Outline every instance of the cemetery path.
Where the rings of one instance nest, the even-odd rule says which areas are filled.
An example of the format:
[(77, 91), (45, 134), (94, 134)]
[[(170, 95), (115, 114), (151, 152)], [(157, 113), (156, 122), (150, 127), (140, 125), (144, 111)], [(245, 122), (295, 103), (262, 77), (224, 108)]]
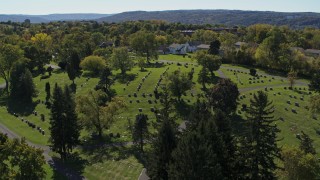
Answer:
[(47, 66), (49, 66), (54, 69), (62, 69), (58, 66), (53, 64), (47, 64)]
[[(27, 144), (36, 148), (42, 149), (43, 150), (43, 154), (47, 162), (53, 169), (61, 174), (65, 175), (68, 179), (74, 180), (85, 179), (82, 175), (66, 167), (60, 162), (53, 159), (49, 154), (51, 151), (49, 147), (48, 146), (44, 146), (31, 143), (32, 142), (27, 141)], [(5, 126), (1, 124), (0, 125), (0, 132), (1, 132), (8, 135), (7, 136), (11, 139), (16, 138), (21, 138), (20, 136), (10, 130)]]

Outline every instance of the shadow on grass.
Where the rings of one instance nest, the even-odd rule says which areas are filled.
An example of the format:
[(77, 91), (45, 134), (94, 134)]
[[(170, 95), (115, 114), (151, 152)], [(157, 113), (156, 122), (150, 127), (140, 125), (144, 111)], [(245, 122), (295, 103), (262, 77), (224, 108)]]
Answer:
[(88, 163), (88, 161), (82, 158), (79, 154), (80, 153), (75, 152), (68, 156), (68, 159), (64, 162), (62, 162), (60, 158), (54, 157), (53, 157), (51, 162), (49, 162), (50, 165), (53, 169), (54, 170), (53, 179), (84, 179), (84, 177), (82, 175), (86, 166)]
[(135, 80), (136, 76), (136, 74), (124, 74), (124, 75), (120, 73), (116, 75), (115, 74), (115, 79), (118, 80), (119, 83), (123, 84), (129, 82), (127, 81), (131, 81)]
[(22, 116), (27, 116), (33, 113), (35, 109), (36, 105), (37, 107), (38, 102), (28, 102), (15, 99), (7, 99), (7, 102), (8, 112), (12, 114), (15, 113)]

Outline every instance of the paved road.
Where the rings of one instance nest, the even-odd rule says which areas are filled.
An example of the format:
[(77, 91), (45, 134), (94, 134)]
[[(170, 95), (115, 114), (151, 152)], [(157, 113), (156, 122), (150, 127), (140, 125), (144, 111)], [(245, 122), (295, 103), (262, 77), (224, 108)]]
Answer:
[[(48, 164), (54, 169), (61, 174), (65, 175), (68, 179), (73, 180), (85, 179), (83, 176), (76, 172), (68, 168), (67, 168), (61, 163), (53, 160), (51, 156), (48, 154), (51, 152), (49, 147), (48, 146), (44, 146), (31, 143), (32, 142), (27, 141), (27, 144), (36, 148), (39, 148), (43, 150), (43, 154)], [(0, 132), (7, 134), (8, 137), (12, 139), (15, 138), (21, 138), (20, 136), (10, 130), (5, 126), (1, 124), (0, 125)]]

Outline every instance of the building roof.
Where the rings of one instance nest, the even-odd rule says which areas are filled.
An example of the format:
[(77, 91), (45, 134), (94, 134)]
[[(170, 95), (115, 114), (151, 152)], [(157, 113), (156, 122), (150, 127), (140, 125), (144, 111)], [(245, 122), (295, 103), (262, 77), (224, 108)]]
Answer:
[(178, 44), (174, 43), (169, 46), (171, 48), (175, 48), (175, 49), (181, 46), (183, 44)]
[(198, 46), (202, 43), (199, 41), (191, 41), (187, 43), (191, 46)]
[(210, 49), (210, 45), (206, 44), (200, 44), (200, 45), (196, 47), (199, 49)]

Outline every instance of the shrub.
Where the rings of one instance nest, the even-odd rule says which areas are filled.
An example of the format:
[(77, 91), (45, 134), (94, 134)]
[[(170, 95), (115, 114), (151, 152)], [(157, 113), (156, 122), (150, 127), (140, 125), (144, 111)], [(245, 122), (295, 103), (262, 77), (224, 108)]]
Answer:
[(89, 71), (95, 74), (99, 74), (106, 66), (106, 63), (104, 59), (98, 56), (90, 56), (86, 57), (83, 61), (81, 61), (80, 65), (82, 69)]
[(255, 70), (257, 69), (251, 68), (250, 71), (250, 75), (255, 76), (256, 76), (257, 71)]

